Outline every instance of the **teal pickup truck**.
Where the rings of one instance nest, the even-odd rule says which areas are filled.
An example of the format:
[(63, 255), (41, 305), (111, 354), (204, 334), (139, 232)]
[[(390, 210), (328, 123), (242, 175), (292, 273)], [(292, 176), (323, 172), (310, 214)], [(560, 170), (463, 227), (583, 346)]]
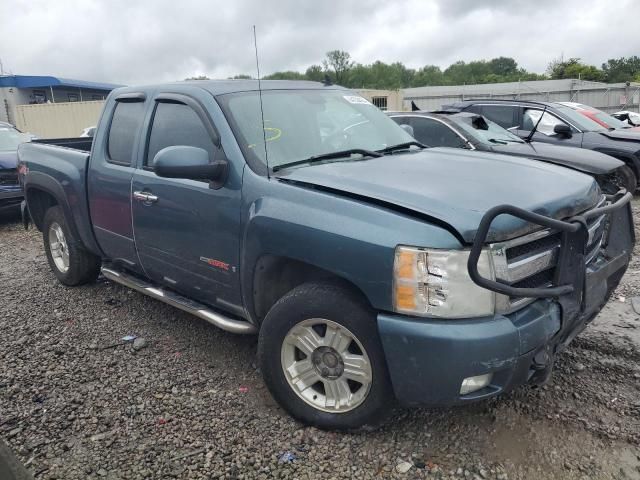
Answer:
[(46, 254), (54, 275), (68, 286), (94, 281), (101, 272), (108, 279), (185, 310), (227, 331), (259, 335), (258, 354), (261, 372), (271, 393), (290, 414), (305, 423), (332, 429), (349, 429), (379, 422), (396, 399), (403, 405), (453, 405), (489, 398), (523, 383), (543, 383), (551, 372), (554, 358), (602, 307), (626, 270), (635, 239), (628, 192), (605, 196), (591, 177), (562, 167), (483, 152), (424, 147), (364, 98), (340, 87), (308, 82), (263, 81), (261, 91), (256, 81), (201, 81), (116, 89), (108, 97), (94, 138), (57, 145), (36, 142), (19, 147), (20, 180), (25, 192), (24, 219), (42, 231)]

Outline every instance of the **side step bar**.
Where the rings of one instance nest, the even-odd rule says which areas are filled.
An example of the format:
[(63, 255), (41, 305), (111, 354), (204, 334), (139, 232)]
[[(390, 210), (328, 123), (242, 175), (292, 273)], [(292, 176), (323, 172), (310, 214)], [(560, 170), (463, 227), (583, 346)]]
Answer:
[(253, 334), (257, 333), (257, 328), (252, 324), (247, 321), (237, 320), (218, 313), (206, 306), (182, 296), (174, 292), (157, 287), (152, 284), (127, 273), (103, 266), (101, 269), (102, 274), (108, 279), (116, 283), (118, 283), (161, 301), (200, 318), (226, 331), (238, 334)]

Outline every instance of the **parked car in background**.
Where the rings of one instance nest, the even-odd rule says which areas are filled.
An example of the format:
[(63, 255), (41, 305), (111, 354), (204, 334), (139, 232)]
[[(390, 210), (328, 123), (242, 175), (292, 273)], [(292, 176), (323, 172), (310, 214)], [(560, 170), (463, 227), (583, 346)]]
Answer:
[(84, 128), (79, 136), (80, 137), (92, 137), (95, 135), (96, 127), (97, 126), (91, 126), (91, 127)]
[(634, 131), (640, 131), (640, 127), (634, 127), (625, 122), (618, 119), (601, 110), (584, 104), (573, 102), (557, 102), (557, 103), (571, 108), (606, 128), (611, 130), (620, 129), (630, 129)]
[(450, 112), (466, 111), (481, 114), (522, 138), (529, 138), (534, 141), (564, 146), (578, 147), (598, 151), (614, 157), (625, 163), (624, 174), (628, 179), (629, 184), (637, 184), (640, 177), (640, 133), (628, 130), (610, 130), (570, 108), (559, 103), (522, 100), (477, 99), (458, 102), (442, 106), (444, 110)]
[(640, 126), (640, 113), (631, 111), (620, 111), (612, 114), (612, 116), (622, 121), (627, 123), (632, 126)]
[(602, 308), (628, 267), (634, 242), (629, 193), (606, 197), (591, 177), (557, 166), (486, 152), (425, 148), (375, 106), (350, 90), (313, 82), (267, 81), (231, 81), (199, 81), (117, 89), (107, 98), (90, 152), (34, 142), (20, 147), (21, 176), (30, 218), (41, 232), (50, 268), (61, 283), (72, 286), (94, 281), (99, 275), (198, 316), (223, 329), (238, 333), (257, 333), (260, 370), (272, 395), (291, 415), (305, 423), (331, 429), (348, 429), (379, 422), (397, 399), (404, 405), (453, 405), (489, 398), (528, 382), (539, 384), (549, 379), (555, 357)]
[(18, 181), (18, 174), (17, 170), (18, 158), (17, 154), (18, 146), (22, 143), (31, 141), (31, 135), (20, 132), (10, 124), (2, 122), (0, 125), (0, 212), (18, 207), (23, 198), (23, 193)]
[(411, 134), (420, 142), (431, 147), (450, 147), (498, 153), (552, 163), (573, 169), (594, 176), (605, 193), (616, 193), (620, 188), (635, 189), (635, 185), (628, 183), (629, 179), (624, 177), (624, 173), (621, 169), (625, 164), (619, 160), (599, 152), (571, 147), (562, 147), (540, 142), (526, 141), (479, 114), (467, 112), (455, 113), (415, 111), (411, 112), (386, 112), (398, 125), (409, 125)]

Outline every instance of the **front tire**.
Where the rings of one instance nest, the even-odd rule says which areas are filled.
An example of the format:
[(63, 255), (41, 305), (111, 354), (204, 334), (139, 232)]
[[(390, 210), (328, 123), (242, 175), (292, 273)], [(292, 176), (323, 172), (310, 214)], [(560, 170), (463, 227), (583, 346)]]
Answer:
[(616, 171), (616, 182), (620, 186), (624, 188), (629, 192), (634, 194), (638, 186), (638, 180), (632, 168), (625, 164)]
[(367, 304), (356, 295), (338, 285), (319, 283), (307, 283), (296, 288), (284, 296), (271, 308), (263, 322), (259, 335), (258, 357), (264, 379), (272, 395), (289, 414), (304, 423), (325, 429), (348, 430), (370, 425), (375, 426), (382, 421), (393, 403), (393, 396), (383, 350), (377, 331), (375, 313)]
[(85, 250), (80, 240), (73, 235), (63, 212), (60, 206), (53, 206), (47, 210), (44, 217), (42, 230), (45, 250), (49, 265), (54, 274), (62, 284), (69, 286), (75, 286), (95, 281), (99, 275), (101, 263), (101, 258)]

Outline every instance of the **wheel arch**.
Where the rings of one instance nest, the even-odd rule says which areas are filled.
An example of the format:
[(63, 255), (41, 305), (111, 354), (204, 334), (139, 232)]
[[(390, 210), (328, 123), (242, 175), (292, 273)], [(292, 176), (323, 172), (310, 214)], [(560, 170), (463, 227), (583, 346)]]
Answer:
[(264, 254), (258, 259), (255, 265), (250, 293), (251, 304), (250, 309), (251, 316), (260, 323), (274, 304), (286, 294), (298, 286), (313, 281), (318, 281), (336, 284), (352, 293), (371, 309), (371, 304), (363, 291), (351, 281), (335, 273), (312, 264), (281, 255)]

